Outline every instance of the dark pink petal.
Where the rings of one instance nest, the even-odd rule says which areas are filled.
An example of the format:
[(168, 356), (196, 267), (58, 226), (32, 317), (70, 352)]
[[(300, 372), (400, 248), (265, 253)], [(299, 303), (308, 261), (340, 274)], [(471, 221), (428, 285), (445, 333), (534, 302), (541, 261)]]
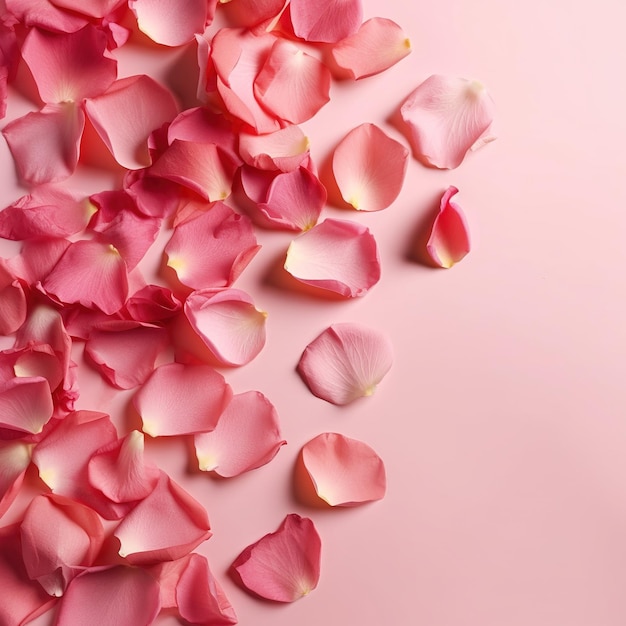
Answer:
[(228, 1), (222, 4), (222, 12), (233, 18), (233, 22), (240, 26), (252, 27), (273, 19), (280, 15), (289, 0), (237, 0), (236, 2)]
[(380, 278), (381, 273), (377, 247), (374, 237), (367, 228), (354, 222), (329, 218), (299, 236), (290, 244), (284, 266), (287, 271), (298, 280), (306, 284), (335, 292), (345, 297), (355, 297), (364, 295)]
[(115, 531), (114, 535), (120, 542), (119, 554), (133, 565), (144, 565), (181, 558), (211, 536), (209, 521), (205, 509), (185, 491), (161, 471), (161, 477), (154, 490), (127, 514)]
[(50, 388), (47, 380), (41, 377), (27, 378), (16, 377), (0, 384), (0, 439), (4, 430), (15, 431), (26, 434), (39, 434), (53, 415), (53, 403)]
[(27, 305), (26, 296), (23, 287), (14, 274), (7, 266), (5, 260), (0, 258), (0, 335), (8, 335), (18, 330), (25, 321), (27, 312)]
[(131, 389), (145, 382), (153, 371), (157, 357), (167, 344), (168, 340), (167, 331), (162, 328), (155, 328), (141, 326), (131, 329), (111, 332), (103, 331), (95, 331), (90, 334), (85, 346), (85, 352), (98, 369), (104, 378), (112, 385), (120, 389)]
[(124, 307), (125, 312), (132, 319), (144, 323), (158, 323), (173, 318), (182, 308), (182, 304), (173, 294), (168, 288), (156, 285), (147, 285), (130, 296)]
[(148, 137), (152, 132), (173, 119), (178, 112), (176, 103), (171, 93), (153, 79), (145, 75), (139, 75), (116, 80), (105, 93), (87, 100), (85, 108), (91, 122), (117, 162), (124, 167), (130, 169), (138, 169), (150, 165), (151, 161), (148, 149)]
[[(26, 470), (30, 464), (32, 445), (19, 441), (0, 441), (0, 518), (4, 515), (15, 499), (22, 484)], [(3, 615), (0, 608), (0, 616)]]
[(106, 17), (112, 13), (122, 5), (125, 4), (125, 0), (50, 0), (55, 6), (77, 13), (83, 14), (90, 17), (100, 19)]
[(153, 437), (189, 434), (209, 431), (215, 428), (220, 415), (232, 399), (232, 391), (222, 375), (206, 364), (188, 365), (178, 363), (172, 363), (159, 366), (133, 398), (133, 403), (143, 423), (142, 431)]
[(411, 53), (411, 43), (400, 26), (391, 20), (385, 18), (375, 17), (363, 23), (356, 33), (338, 42), (332, 49), (332, 56), (336, 64), (347, 71), (352, 78), (356, 80), (382, 72), (389, 68)]
[(470, 250), (469, 230), (463, 213), (459, 205), (450, 200), (458, 191), (456, 187), (451, 186), (446, 191), (441, 199), (440, 210), (433, 225), (427, 245), (427, 250), (430, 256), (437, 265), (444, 268), (449, 268), (464, 257)]
[(266, 535), (243, 551), (233, 563), (233, 567), (240, 577), (243, 584), (250, 591), (266, 599), (281, 602), (291, 602), (309, 594), (317, 586), (320, 575), (321, 541), (313, 522), (296, 514), (288, 514), (277, 531)]
[(184, 307), (185, 314), (195, 332), (219, 362), (226, 365), (239, 366), (246, 364), (256, 357), (265, 344), (265, 325), (267, 314), (256, 308), (252, 299), (245, 291), (229, 288), (227, 289), (207, 289), (195, 291), (187, 297)]
[(7, 124), (2, 131), (12, 153), (18, 175), (23, 181), (34, 185), (65, 180), (75, 171), (79, 156), (79, 146), (85, 122), (84, 114), (76, 104), (69, 102), (58, 104), (48, 104), (40, 112), (32, 112)]
[(21, 525), (22, 552), (26, 569), (30, 578), (39, 582), (49, 595), (58, 597), (62, 596), (70, 580), (86, 567), (92, 565), (103, 544), (104, 538), (104, 527), (95, 511), (70, 499), (50, 494), (37, 496), (31, 501), (24, 515)]
[(20, 254), (10, 259), (7, 265), (10, 265), (10, 270), (22, 280), (29, 284), (34, 285), (44, 280), (48, 275), (57, 263), (70, 244), (69, 240), (63, 239), (36, 239), (34, 240), (26, 240), (22, 246)]
[[(217, 202), (205, 211), (200, 211), (196, 217), (177, 225), (164, 250), (168, 266), (174, 269), (180, 282), (193, 289), (230, 286), (238, 277), (252, 259), (259, 249), (251, 222), (246, 216), (239, 215), (222, 202)], [(192, 210), (197, 205), (190, 203)]]
[(131, 431), (128, 435), (99, 449), (91, 458), (88, 463), (87, 469), (90, 484), (113, 502), (122, 503), (140, 500), (148, 496), (155, 487), (160, 476), (158, 468), (144, 461), (144, 435), (138, 431)]
[(386, 489), (386, 474), (382, 460), (371, 447), (360, 441), (335, 433), (323, 433), (304, 445), (301, 452), (304, 465), (312, 481), (318, 496), (332, 506), (348, 506), (383, 499)]
[(115, 79), (117, 74), (117, 62), (104, 54), (107, 46), (107, 41), (105, 33), (91, 24), (76, 32), (68, 34), (56, 34), (35, 28), (30, 31), (23, 44), (22, 55), (32, 73), (41, 98), (45, 103), (55, 103), (80, 102), (85, 98), (94, 97), (104, 92)]
[(70, 33), (76, 32), (88, 23), (87, 19), (83, 16), (69, 13), (58, 8), (48, 0), (5, 0), (4, 4), (9, 12), (16, 17), (18, 21), (28, 28), (33, 27), (39, 27), (53, 32)]
[(252, 391), (236, 395), (220, 417), (214, 431), (198, 434), (194, 437), (195, 449), (199, 467), (203, 471), (212, 471), (223, 477), (232, 477), (259, 467), (269, 462), (286, 442), (281, 436), (277, 411), (264, 395), (256, 391)]
[(301, 48), (285, 40), (277, 39), (272, 48), (269, 55), (254, 82), (254, 92), (259, 102), (277, 117), (293, 124), (299, 124), (311, 118), (328, 102), (331, 77), (330, 71), (317, 59), (305, 53)]
[(147, 216), (160, 218), (172, 215), (179, 206), (181, 192), (180, 187), (177, 183), (161, 178), (148, 175), (149, 169), (143, 170), (132, 170), (127, 173), (124, 182), (125, 191), (132, 197), (139, 212)]
[(239, 151), (244, 162), (256, 168), (267, 170), (280, 170), (284, 172), (289, 172), (299, 167), (309, 159), (309, 140), (298, 126), (290, 125), (280, 130), (266, 135), (256, 135), (248, 133), (241, 133), (239, 140)]
[(297, 36), (308, 41), (334, 43), (356, 33), (361, 24), (363, 11), (361, 0), (319, 0), (315, 3), (308, 0), (291, 0), (290, 11), (294, 32)]
[(299, 373), (313, 394), (329, 402), (339, 405), (347, 404), (361, 397), (372, 395), (380, 382), (390, 369), (393, 361), (393, 353), (390, 341), (383, 333), (360, 324), (346, 323), (339, 323), (330, 326), (307, 346), (300, 359), (298, 366)]
[(43, 285), (46, 291), (65, 303), (79, 303), (86, 307), (95, 307), (107, 314), (115, 313), (123, 306), (128, 295), (128, 282), (126, 265), (119, 253), (113, 246), (93, 241), (77, 241), (70, 245), (52, 271), (44, 281)]
[(154, 622), (160, 610), (159, 589), (157, 581), (147, 572), (141, 568), (117, 566), (110, 568), (101, 568), (88, 570), (74, 579), (69, 586), (58, 611), (54, 626), (75, 626), (79, 625), (100, 626), (148, 626)]
[(401, 115), (408, 128), (410, 141), (416, 157), (428, 164), (440, 168), (450, 169), (455, 168), (462, 162), (467, 152), (477, 143), (490, 128), (494, 117), (494, 103), (483, 85), (477, 81), (439, 75), (432, 75), (422, 83), (410, 94), (401, 107)]
[(334, 175), (342, 196), (345, 201), (356, 209), (364, 211), (376, 211), (390, 206), (400, 193), (404, 181), (409, 159), (409, 150), (404, 146), (387, 135), (375, 125), (367, 123), (355, 128), (344, 137), (334, 151), (332, 165)]

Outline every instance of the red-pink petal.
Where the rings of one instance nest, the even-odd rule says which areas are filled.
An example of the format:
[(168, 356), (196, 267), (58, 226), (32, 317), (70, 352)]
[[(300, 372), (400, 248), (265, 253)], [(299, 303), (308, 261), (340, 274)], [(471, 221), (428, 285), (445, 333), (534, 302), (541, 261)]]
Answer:
[(243, 584), (247, 589), (264, 598), (280, 602), (292, 602), (307, 595), (316, 588), (320, 575), (321, 541), (313, 522), (308, 518), (303, 518), (296, 514), (288, 514), (277, 531), (266, 535), (243, 551), (233, 563), (233, 567), (240, 577)]
[(374, 237), (366, 227), (354, 222), (328, 218), (308, 231), (300, 235), (290, 244), (284, 266), (287, 271), (298, 280), (306, 284), (335, 292), (345, 297), (355, 297), (364, 295), (380, 279), (381, 271), (377, 247)]
[(259, 467), (269, 462), (286, 442), (281, 436), (276, 409), (264, 395), (257, 391), (252, 391), (235, 395), (219, 419), (217, 425), (213, 431), (196, 435), (194, 439), (196, 454), (200, 470), (212, 471), (223, 477), (232, 477)]
[(86, 101), (85, 108), (91, 122), (117, 162), (124, 167), (130, 169), (138, 169), (151, 164), (147, 141), (150, 134), (167, 122), (171, 121), (177, 114), (177, 105), (171, 93), (153, 79), (145, 75), (137, 75), (117, 80), (105, 93)]
[(0, 441), (0, 518), (4, 515), (17, 496), (27, 469), (30, 464), (32, 445), (13, 440), (15, 441)]
[(99, 19), (108, 16), (125, 3), (125, 0), (50, 0), (56, 6), (73, 12), (83, 14), (90, 17)]
[[(207, 210), (198, 212), (197, 216), (177, 225), (164, 250), (168, 266), (174, 269), (180, 282), (193, 289), (230, 286), (238, 277), (259, 250), (252, 225), (248, 217), (236, 213), (222, 202), (217, 202)], [(190, 204), (192, 209), (201, 205)]]
[(332, 49), (331, 54), (336, 64), (347, 71), (352, 78), (356, 80), (377, 74), (386, 70), (408, 55), (411, 51), (411, 43), (400, 26), (391, 20), (385, 18), (375, 17), (363, 23), (356, 33), (338, 42)]
[(361, 0), (319, 0), (315, 2), (308, 0), (291, 0), (290, 7), (291, 20), (295, 34), (308, 41), (334, 43), (356, 33), (361, 24), (363, 11)]
[(144, 432), (152, 437), (190, 434), (209, 431), (215, 428), (220, 415), (232, 399), (232, 391), (222, 375), (209, 366), (204, 364), (188, 365), (177, 363), (170, 363), (157, 368), (133, 398), (133, 403), (142, 420)]
[(301, 48), (285, 40), (277, 39), (272, 48), (269, 55), (254, 82), (254, 93), (260, 103), (277, 117), (293, 124), (299, 124), (313, 117), (330, 99), (329, 94), (331, 75), (328, 69), (317, 59), (305, 53)]
[(50, 389), (47, 379), (40, 377), (26, 378), (16, 377), (0, 384), (0, 438), (2, 438), (2, 430), (7, 430), (25, 434), (39, 434), (53, 415), (53, 403)]
[(27, 312), (27, 304), (25, 292), (21, 284), (11, 270), (8, 268), (4, 259), (0, 258), (0, 335), (8, 335), (18, 330), (25, 321)]
[(70, 33), (76, 32), (88, 23), (87, 19), (83, 15), (74, 14), (61, 10), (48, 0), (5, 0), (4, 4), (9, 12), (21, 23), (28, 28), (33, 27), (39, 27), (53, 32)]
[(59, 260), (71, 243), (65, 239), (39, 239), (26, 240), (22, 246), (20, 254), (10, 259), (7, 264), (12, 272), (28, 284), (34, 285), (43, 281), (58, 262)]
[(133, 565), (145, 565), (167, 560), (174, 560), (182, 557), (211, 536), (209, 521), (205, 509), (185, 491), (161, 471), (161, 477), (154, 490), (131, 510), (116, 529), (114, 535), (120, 542), (119, 554)]
[(228, 0), (225, 2), (222, 1), (222, 12), (233, 18), (233, 22), (240, 26), (251, 27), (258, 25), (277, 17), (282, 11), (288, 0), (238, 0), (235, 2)]
[(280, 170), (284, 172), (289, 172), (301, 166), (309, 157), (309, 140), (297, 125), (289, 125), (282, 129), (266, 135), (256, 135), (248, 133), (241, 133), (239, 140), (239, 150), (241, 157), (247, 164), (260, 169), (269, 170)]
[(426, 163), (435, 167), (449, 169), (456, 168), (463, 160), (466, 154), (491, 126), (494, 116), (494, 103), (483, 85), (477, 81), (439, 75), (432, 75), (417, 87), (402, 104), (401, 115), (408, 128), (410, 140), (415, 156)]
[(173, 294), (168, 288), (156, 285), (146, 285), (130, 296), (125, 305), (124, 310), (131, 319), (144, 323), (159, 323), (172, 318), (181, 310), (182, 304)]
[(364, 396), (370, 396), (390, 369), (393, 361), (393, 352), (391, 344), (386, 335), (381, 332), (360, 324), (348, 323), (339, 323), (330, 326), (308, 345), (301, 356), (297, 370), (313, 394), (333, 404), (344, 405)]
[(437, 265), (444, 268), (449, 268), (463, 258), (470, 250), (469, 230), (463, 213), (459, 205), (450, 200), (458, 191), (456, 187), (450, 186), (441, 198), (440, 210), (435, 219), (427, 245), (427, 250), (430, 256)]
[(348, 506), (383, 499), (386, 489), (386, 473), (382, 460), (371, 447), (360, 441), (335, 433), (323, 433), (306, 443), (301, 450), (303, 463), (312, 481), (318, 496), (332, 506)]
[(373, 124), (365, 123), (350, 131), (341, 141), (334, 151), (332, 165), (334, 176), (344, 200), (356, 209), (364, 211), (374, 211), (381, 210), (391, 205), (400, 193), (404, 181), (409, 159), (409, 150), (400, 143), (386, 135), (382, 130)]

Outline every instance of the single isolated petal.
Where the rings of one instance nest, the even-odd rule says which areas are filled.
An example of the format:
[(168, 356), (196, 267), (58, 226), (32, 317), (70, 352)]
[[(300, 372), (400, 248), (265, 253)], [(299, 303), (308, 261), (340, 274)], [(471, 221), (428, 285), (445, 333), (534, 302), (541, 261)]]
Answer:
[(381, 272), (377, 246), (374, 237), (366, 227), (350, 221), (329, 218), (297, 237), (289, 246), (284, 267), (296, 279), (306, 284), (335, 292), (345, 297), (355, 297), (364, 295), (380, 278)]
[(409, 150), (404, 146), (384, 133), (381, 129), (373, 124), (366, 123), (355, 128), (344, 137), (334, 151), (332, 165), (334, 175), (342, 196), (345, 201), (356, 209), (364, 211), (374, 211), (381, 210), (391, 205), (400, 193), (404, 181), (409, 159)]
[(27, 311), (27, 306), (26, 295), (23, 287), (11, 270), (8, 268), (4, 259), (0, 258), (0, 335), (8, 335), (18, 330), (22, 325), (26, 319)]
[(332, 48), (331, 53), (336, 64), (347, 71), (352, 78), (356, 80), (374, 75), (384, 71), (392, 66), (408, 55), (411, 51), (411, 43), (400, 26), (391, 20), (385, 18), (375, 17), (363, 23), (357, 33), (340, 41)]
[(178, 363), (170, 363), (158, 367), (134, 396), (133, 403), (143, 423), (142, 431), (153, 437), (178, 435), (209, 431), (215, 428), (219, 417), (232, 398), (232, 391), (222, 375), (206, 364), (188, 365)]
[(4, 438), (2, 435), (3, 431), (8, 430), (23, 434), (39, 434), (52, 416), (54, 408), (50, 389), (47, 379), (40, 377), (26, 378), (16, 377), (0, 384), (0, 438)]
[(206, 289), (193, 292), (187, 299), (184, 306), (185, 315), (194, 331), (220, 363), (232, 366), (240, 366), (246, 364), (255, 358), (264, 346), (266, 337), (265, 326), (267, 314), (257, 308), (248, 293), (238, 289), (228, 288), (226, 289)]
[(335, 43), (357, 32), (362, 22), (363, 9), (361, 0), (319, 0), (315, 2), (308, 0), (291, 0), (290, 7), (291, 20), (295, 35), (307, 41), (318, 42)]
[(332, 506), (349, 506), (382, 499), (386, 490), (386, 474), (382, 460), (371, 447), (360, 441), (335, 433), (324, 433), (307, 442), (301, 450), (302, 460), (319, 497)]
[(469, 230), (463, 213), (459, 205), (450, 200), (458, 192), (457, 188), (450, 186), (441, 198), (440, 210), (435, 219), (427, 245), (427, 251), (434, 262), (441, 267), (449, 268), (464, 257), (470, 250)]
[(408, 128), (409, 138), (416, 158), (437, 168), (452, 169), (460, 165), (466, 154), (490, 129), (494, 116), (494, 104), (484, 85), (477, 81), (439, 75), (432, 75), (417, 87), (402, 104), (401, 115)]
[(298, 168), (309, 158), (309, 140), (298, 126), (290, 125), (278, 131), (264, 135), (256, 135), (248, 133), (241, 133), (239, 140), (239, 151), (244, 162), (253, 167), (265, 170), (280, 170), (284, 172), (288, 172)]
[(390, 369), (393, 361), (393, 353), (390, 341), (383, 333), (360, 324), (348, 323), (339, 323), (330, 326), (308, 345), (301, 356), (297, 369), (306, 384), (314, 395), (334, 404), (345, 405), (361, 397), (372, 395), (380, 382)]
[(248, 590), (264, 598), (279, 602), (292, 602), (307, 595), (316, 588), (320, 575), (321, 541), (313, 522), (308, 518), (303, 518), (296, 514), (288, 514), (277, 531), (266, 535), (243, 551), (233, 563), (233, 568), (240, 577), (243, 584)]
[(264, 395), (256, 391), (251, 391), (235, 395), (226, 409), (219, 419), (216, 427), (212, 432), (199, 434), (194, 437), (195, 449), (199, 467), (203, 471), (212, 471), (223, 477), (232, 477), (267, 464), (286, 442), (281, 436), (276, 409)]

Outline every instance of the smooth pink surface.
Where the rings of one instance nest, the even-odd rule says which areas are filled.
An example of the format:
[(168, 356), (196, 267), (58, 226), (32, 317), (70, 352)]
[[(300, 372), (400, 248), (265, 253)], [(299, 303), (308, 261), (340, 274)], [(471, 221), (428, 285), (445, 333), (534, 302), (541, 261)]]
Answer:
[[(268, 343), (256, 360), (227, 374), (235, 393), (258, 388), (276, 405), (287, 444), (270, 464), (227, 482), (187, 473), (183, 441), (146, 442), (146, 453), (208, 509), (214, 537), (200, 546), (244, 626), (379, 626), (383, 624), (443, 626), (622, 626), (626, 621), (626, 423), (624, 393), (624, 270), (626, 266), (624, 160), (626, 93), (622, 79), (626, 6), (613, 0), (595, 8), (582, 3), (442, 0), (435, 4), (364, 0), (364, 18), (381, 15), (400, 23), (414, 43), (414, 52), (387, 72), (356, 83), (334, 84), (330, 102), (305, 127), (313, 156), (321, 164), (348, 129), (362, 122), (376, 123), (401, 142), (402, 134), (386, 121), (415, 86), (434, 72), (475, 78), (487, 85), (496, 105), (497, 141), (466, 157), (454, 172), (426, 169), (411, 159), (404, 188), (393, 206), (377, 214), (348, 214), (374, 232), (380, 247), (383, 277), (365, 298), (338, 302), (317, 299), (276, 285), (267, 278), (293, 237), (291, 233), (260, 232), (261, 250), (237, 282), (268, 310)], [(306, 342), (330, 324), (341, 321), (360, 322), (386, 330), (394, 343), (395, 364), (377, 393), (365, 402), (337, 408), (309, 394), (294, 369)], [(225, 574), (239, 551), (271, 530), (291, 511), (313, 518), (324, 543), (319, 587), (297, 603), (279, 607), (252, 599)], [(323, 431), (336, 431), (369, 443), (385, 461), (389, 490), (382, 501), (348, 510), (314, 511), (293, 498), (291, 475), (299, 448)], [(429, 268), (408, 259), (416, 238), (429, 226), (443, 191), (452, 183), (461, 190), (457, 197), (472, 228), (473, 252), (449, 273)], [(120, 75), (137, 74), (153, 61), (155, 76), (165, 82), (182, 60), (180, 51), (124, 49), (117, 51)], [(82, 370), (80, 407), (111, 412), (116, 423), (123, 424), (126, 401), (88, 370)], [(71, 180), (72, 187), (93, 193), (116, 183), (111, 172), (81, 167)], [(25, 193), (15, 182), (9, 149), (0, 141), (3, 207)], [(13, 91), (6, 122), (35, 108)], [(22, 499), (2, 519), (3, 527), (24, 509)], [(324, 216), (345, 219), (345, 212), (327, 207)], [(16, 254), (18, 246), (2, 241), (4, 254)], [(159, 625), (175, 626), (175, 618), (162, 617)], [(33, 622), (38, 626), (52, 623), (47, 615)]]

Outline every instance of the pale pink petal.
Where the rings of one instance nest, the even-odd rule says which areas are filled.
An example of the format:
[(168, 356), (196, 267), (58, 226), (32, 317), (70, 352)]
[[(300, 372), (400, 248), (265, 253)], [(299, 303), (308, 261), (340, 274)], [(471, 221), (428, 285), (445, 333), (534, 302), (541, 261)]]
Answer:
[(26, 295), (21, 283), (17, 279), (15, 275), (7, 265), (4, 259), (0, 258), (0, 335), (8, 335), (18, 330), (25, 321), (27, 312), (27, 306)]
[(167, 265), (174, 270), (180, 282), (193, 289), (230, 286), (238, 277), (252, 259), (259, 249), (251, 222), (247, 216), (239, 215), (222, 202), (217, 202), (205, 211), (200, 211), (196, 217), (177, 225), (164, 250), (167, 260)]
[(435, 167), (447, 169), (456, 168), (463, 160), (466, 154), (492, 125), (494, 114), (494, 103), (483, 85), (477, 81), (439, 75), (432, 75), (417, 87), (402, 104), (401, 115), (408, 128), (409, 137), (415, 156), (426, 163)]
[(83, 16), (76, 14), (69, 13), (58, 8), (48, 0), (5, 0), (4, 4), (9, 12), (18, 19), (20, 23), (29, 28), (34, 27), (40, 27), (51, 32), (72, 33), (77, 31), (88, 23), (87, 19)]
[(131, 319), (144, 323), (159, 323), (170, 319), (175, 316), (182, 308), (182, 303), (173, 294), (168, 288), (156, 285), (147, 285), (130, 296), (125, 305), (124, 310)]
[(130, 389), (142, 384), (149, 377), (153, 370), (158, 356), (168, 343), (167, 331), (162, 328), (140, 326), (136, 328), (111, 332), (103, 331), (96, 331), (91, 333), (85, 345), (85, 353), (97, 367), (103, 377), (112, 385), (120, 389)]
[(111, 501), (120, 503), (140, 500), (148, 496), (155, 487), (160, 475), (157, 467), (144, 461), (144, 435), (138, 431), (131, 431), (128, 435), (99, 449), (90, 459), (87, 467), (90, 484), (101, 492)]
[(391, 344), (386, 335), (381, 332), (360, 324), (348, 323), (338, 323), (331, 326), (325, 330), (305, 348), (298, 364), (298, 372), (314, 395), (334, 404), (345, 405), (361, 397), (372, 395), (378, 385), (391, 367), (393, 360), (393, 352)]
[(256, 168), (267, 170), (280, 170), (284, 172), (288, 172), (298, 168), (309, 158), (309, 140), (298, 126), (290, 125), (280, 130), (266, 135), (256, 135), (248, 133), (241, 133), (239, 137), (239, 152), (245, 163)]
[(115, 313), (123, 306), (128, 295), (128, 282), (126, 266), (118, 251), (113, 246), (93, 241), (84, 241), (72, 242), (52, 271), (44, 281), (43, 285), (46, 291), (65, 303), (79, 303), (86, 307), (95, 307), (107, 314)]
[(154, 41), (160, 44), (174, 47), (183, 45), (193, 40), (195, 35), (202, 33), (213, 18), (217, 0), (184, 0), (181, 4), (181, 0), (129, 0), (129, 6), (136, 15), (139, 29)]
[(158, 367), (134, 396), (133, 403), (142, 421), (142, 431), (153, 437), (189, 434), (209, 431), (215, 428), (220, 415), (232, 399), (232, 391), (222, 375), (206, 364), (192, 364), (170, 363)]
[(371, 447), (360, 441), (335, 433), (324, 433), (307, 442), (301, 450), (303, 463), (310, 477), (318, 496), (332, 506), (350, 506), (382, 499), (386, 490), (386, 474), (382, 460)]
[(92, 565), (103, 544), (104, 538), (104, 528), (97, 513), (86, 506), (64, 497), (51, 494), (37, 496), (30, 502), (20, 526), (24, 561), (26, 569), (30, 578), (39, 582), (49, 595), (58, 597), (62, 596), (70, 580), (86, 567)]
[(411, 51), (411, 45), (407, 36), (399, 25), (391, 20), (385, 18), (375, 17), (363, 23), (356, 33), (338, 42), (332, 49), (331, 54), (337, 66), (346, 70), (352, 78), (356, 80), (377, 74), (386, 70), (408, 55)]
[(119, 554), (133, 565), (145, 565), (167, 560), (174, 560), (182, 557), (211, 536), (209, 522), (205, 508), (165, 474), (161, 471), (161, 477), (154, 490), (131, 510), (116, 529), (114, 535), (120, 542)]
[(463, 258), (470, 250), (469, 230), (463, 213), (459, 205), (450, 199), (458, 192), (457, 188), (450, 186), (441, 198), (440, 210), (435, 219), (427, 245), (427, 251), (434, 262), (441, 267), (449, 268)]
[(290, 7), (291, 20), (295, 34), (299, 37), (308, 41), (334, 43), (356, 33), (361, 24), (363, 11), (361, 0), (319, 0), (315, 2), (308, 0), (291, 0)]
[(223, 477), (232, 477), (259, 467), (269, 462), (286, 442), (281, 436), (277, 411), (264, 395), (255, 390), (241, 394), (236, 394), (220, 418), (215, 429), (208, 433), (197, 434), (194, 438), (195, 449), (199, 467), (203, 471), (212, 471)]
[(309, 55), (296, 45), (278, 38), (272, 48), (269, 55), (254, 82), (254, 92), (259, 102), (277, 117), (293, 124), (299, 124), (311, 118), (328, 102), (331, 77), (330, 71), (317, 59)]
[(26, 378), (16, 377), (0, 384), (0, 438), (4, 438), (3, 431), (8, 430), (12, 432), (27, 434), (39, 434), (53, 415), (53, 403), (50, 389), (47, 379), (40, 377)]
[(345, 297), (355, 297), (364, 295), (380, 278), (381, 272), (377, 246), (374, 237), (366, 227), (354, 222), (329, 218), (297, 237), (289, 246), (284, 267), (296, 279), (306, 284), (337, 293)]
[(79, 156), (79, 146), (85, 122), (84, 113), (72, 102), (59, 104), (48, 104), (40, 112), (32, 112), (7, 124), (2, 131), (11, 151), (18, 175), (22, 181), (35, 185), (45, 183), (61, 181), (69, 177), (75, 171)]
[(228, 289), (205, 289), (192, 292), (188, 297), (184, 306), (185, 314), (194, 331), (220, 363), (232, 366), (241, 366), (251, 361), (259, 354), (265, 343), (265, 325), (267, 314), (257, 308), (249, 295), (240, 289), (226, 288)]
[(248, 590), (266, 599), (281, 602), (292, 602), (307, 595), (316, 588), (320, 575), (321, 541), (313, 522), (296, 514), (288, 514), (277, 531), (266, 535), (243, 551), (233, 563), (233, 567)]
[(117, 162), (124, 167), (130, 169), (138, 169), (150, 165), (151, 161), (148, 149), (148, 137), (152, 132), (173, 119), (178, 112), (176, 103), (171, 93), (153, 79), (145, 75), (139, 75), (116, 80), (106, 92), (86, 101), (85, 108), (91, 122)]
[(343, 199), (354, 208), (363, 211), (374, 211), (381, 210), (392, 204), (401, 191), (409, 161), (409, 150), (403, 145), (390, 137), (374, 124), (365, 123), (350, 131), (341, 141), (334, 151), (332, 165), (334, 175)]
[(153, 624), (160, 610), (159, 589), (157, 581), (147, 572), (141, 568), (120, 566), (109, 568), (90, 569), (73, 579), (61, 603), (56, 617), (55, 626), (75, 626), (79, 625), (100, 626), (148, 626)]
[(74, 33), (66, 34), (57, 34), (35, 28), (30, 30), (23, 44), (22, 55), (33, 76), (42, 100), (47, 103), (81, 102), (85, 98), (94, 97), (104, 92), (115, 79), (117, 74), (117, 62), (104, 54), (107, 44), (107, 39), (105, 33), (91, 24)]
[(32, 445), (19, 441), (0, 441), (0, 519), (11, 505), (17, 496), (25, 475), (27, 469), (30, 464)]

